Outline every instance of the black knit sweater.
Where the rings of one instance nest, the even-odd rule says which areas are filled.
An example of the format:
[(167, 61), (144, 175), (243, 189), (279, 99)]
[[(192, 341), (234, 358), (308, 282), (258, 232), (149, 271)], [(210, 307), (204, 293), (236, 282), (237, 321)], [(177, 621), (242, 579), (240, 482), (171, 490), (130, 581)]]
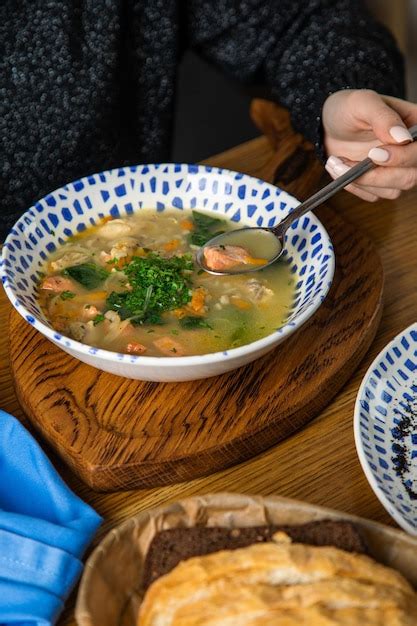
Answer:
[(183, 50), (192, 48), (230, 76), (246, 84), (263, 84), (269, 88), (271, 96), (290, 109), (294, 125), (316, 144), (320, 145), (320, 115), (323, 102), (330, 92), (347, 87), (372, 88), (383, 93), (402, 96), (404, 91), (402, 59), (390, 35), (368, 15), (359, 0), (1, 0), (0, 12), (0, 238), (21, 213), (39, 197), (70, 180), (113, 166), (143, 162), (156, 162), (169, 159), (176, 72)]

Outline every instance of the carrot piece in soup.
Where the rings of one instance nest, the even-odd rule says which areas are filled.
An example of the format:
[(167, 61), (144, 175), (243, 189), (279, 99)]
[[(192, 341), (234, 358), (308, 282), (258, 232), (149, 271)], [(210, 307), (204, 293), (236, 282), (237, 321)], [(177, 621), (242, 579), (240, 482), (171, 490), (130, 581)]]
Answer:
[(170, 337), (166, 336), (167, 337), (162, 337), (154, 341), (153, 343), (158, 350), (162, 353), (168, 356), (181, 356), (185, 355), (185, 350), (183, 346), (179, 342), (175, 340)]
[(268, 263), (268, 259), (261, 258), (249, 257), (247, 263), (251, 265), (259, 266), (263, 266), (267, 264)]
[(205, 304), (205, 300), (207, 295), (207, 290), (201, 287), (193, 291), (191, 301), (188, 306), (190, 308), (196, 313), (200, 312), (203, 308)]
[(251, 308), (251, 303), (241, 298), (232, 295), (231, 300), (232, 304), (238, 308), (242, 310), (246, 310)]
[(190, 220), (184, 220), (180, 222), (180, 225), (181, 229), (188, 231), (192, 231), (194, 229), (194, 225), (192, 221)]
[(94, 291), (90, 292), (87, 294), (83, 294), (74, 298), (75, 302), (79, 301), (80, 300), (88, 301), (88, 303), (92, 302), (96, 302), (101, 300), (105, 300), (107, 296), (107, 292), (102, 290), (100, 291)]
[(178, 239), (174, 239), (164, 244), (163, 245), (164, 250), (168, 252), (174, 251), (179, 248), (180, 242)]
[(188, 314), (186, 309), (184, 308), (180, 308), (172, 311), (172, 314), (179, 319), (183, 318), (184, 317)]

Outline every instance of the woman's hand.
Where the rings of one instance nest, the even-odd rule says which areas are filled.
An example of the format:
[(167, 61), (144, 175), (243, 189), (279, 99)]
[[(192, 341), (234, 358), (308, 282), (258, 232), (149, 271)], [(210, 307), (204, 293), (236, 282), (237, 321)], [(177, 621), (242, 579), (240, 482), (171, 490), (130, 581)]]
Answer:
[(380, 95), (370, 90), (346, 90), (335, 92), (324, 102), (322, 117), (324, 132), (324, 145), (328, 159), (326, 163), (326, 169), (334, 179), (345, 173), (351, 166), (368, 156), (378, 165), (382, 166), (367, 173), (345, 189), (365, 200), (374, 201), (380, 198), (394, 199), (399, 197), (401, 191), (410, 189), (417, 186), (417, 142), (413, 143), (407, 127), (417, 124), (417, 105), (397, 98)]

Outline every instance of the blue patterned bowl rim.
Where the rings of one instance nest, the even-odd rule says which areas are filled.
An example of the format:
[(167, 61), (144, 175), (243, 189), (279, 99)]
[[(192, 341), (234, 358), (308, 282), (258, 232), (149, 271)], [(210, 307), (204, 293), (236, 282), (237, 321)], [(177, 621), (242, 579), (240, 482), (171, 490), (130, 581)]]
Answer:
[(0, 265), (0, 274), (6, 294), (14, 307), (25, 320), (54, 343), (89, 356), (94, 355), (106, 361), (134, 363), (178, 367), (204, 363), (209, 364), (220, 360), (237, 358), (275, 344), (277, 335), (287, 337), (304, 324), (319, 308), (327, 295), (333, 280), (335, 268), (335, 260), (332, 243), (326, 229), (317, 217), (312, 212), (305, 215), (317, 226), (317, 230), (321, 235), (326, 256), (327, 269), (320, 292), (311, 303), (298, 314), (293, 321), (287, 323), (262, 339), (225, 351), (201, 355), (170, 357), (134, 356), (92, 347), (58, 333), (29, 311), (19, 297), (18, 291), (9, 284), (5, 264), (8, 254), (7, 244), (11, 241), (13, 232), (24, 230), (28, 221), (32, 222), (37, 204), (63, 191), (67, 191), (69, 186), (89, 185), (89, 179), (122, 172), (133, 171), (139, 168), (155, 168), (155, 170), (165, 168), (189, 168), (196, 172), (231, 176), (244, 182), (252, 182), (270, 190), (273, 195), (279, 196), (281, 201), (297, 206), (300, 202), (282, 189), (256, 177), (232, 170), (212, 166), (170, 162), (172, 163), (143, 164), (115, 168), (86, 176), (55, 189), (28, 209), (13, 226), (4, 243)]
[(361, 403), (365, 396), (365, 392), (374, 371), (380, 364), (382, 359), (399, 344), (404, 337), (412, 332), (417, 333), (417, 322), (414, 322), (394, 337), (379, 353), (375, 358), (369, 367), (362, 381), (356, 398), (354, 412), (354, 436), (356, 449), (359, 460), (363, 470), (370, 485), (375, 494), (389, 514), (393, 517), (400, 527), (407, 532), (413, 535), (417, 535), (417, 526), (410, 523), (407, 520), (389, 500), (380, 487), (364, 450), (360, 421), (362, 408)]

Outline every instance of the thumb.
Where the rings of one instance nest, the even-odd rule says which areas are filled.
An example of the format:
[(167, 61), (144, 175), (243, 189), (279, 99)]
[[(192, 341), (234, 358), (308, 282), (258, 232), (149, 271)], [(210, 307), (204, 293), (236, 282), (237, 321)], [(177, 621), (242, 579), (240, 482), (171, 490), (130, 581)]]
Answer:
[(373, 91), (363, 90), (362, 96), (358, 102), (357, 116), (371, 127), (376, 137), (384, 144), (403, 144), (414, 141), (406, 126), (399, 114), (385, 102), (380, 95)]

